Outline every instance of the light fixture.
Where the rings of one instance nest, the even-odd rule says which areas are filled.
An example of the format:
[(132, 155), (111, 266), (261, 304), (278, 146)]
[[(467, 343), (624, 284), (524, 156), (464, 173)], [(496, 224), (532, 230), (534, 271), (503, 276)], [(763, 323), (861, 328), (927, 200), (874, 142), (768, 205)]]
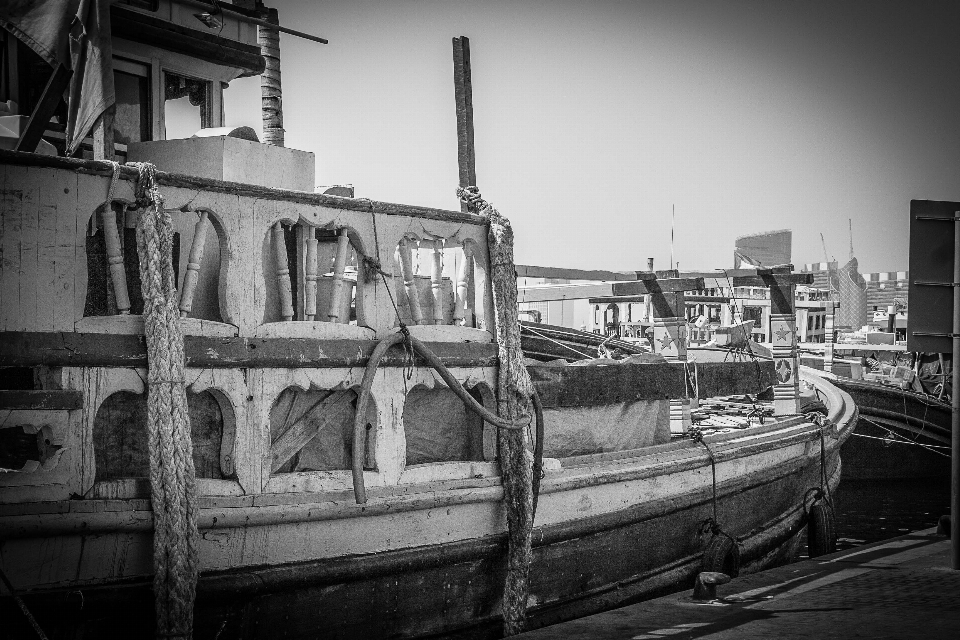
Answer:
[(217, 14), (212, 14), (208, 12), (204, 12), (195, 14), (194, 15), (197, 19), (205, 24), (209, 29), (218, 29), (222, 28), (223, 24)]

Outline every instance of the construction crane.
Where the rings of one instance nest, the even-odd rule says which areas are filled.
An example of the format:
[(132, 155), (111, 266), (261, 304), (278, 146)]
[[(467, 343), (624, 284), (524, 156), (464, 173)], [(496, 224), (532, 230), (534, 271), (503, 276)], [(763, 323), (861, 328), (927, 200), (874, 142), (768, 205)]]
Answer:
[[(825, 259), (827, 263), (831, 262), (825, 243), (825, 241), (822, 231), (820, 234)], [(834, 257), (833, 261), (836, 261), (836, 258)]]

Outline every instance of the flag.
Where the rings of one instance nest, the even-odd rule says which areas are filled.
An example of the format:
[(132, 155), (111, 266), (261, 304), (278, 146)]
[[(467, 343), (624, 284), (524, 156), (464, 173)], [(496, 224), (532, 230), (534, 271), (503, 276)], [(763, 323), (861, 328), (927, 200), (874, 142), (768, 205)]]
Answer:
[(54, 68), (62, 64), (73, 71), (68, 96), (68, 120), (66, 124), (66, 139), (67, 155), (72, 155), (98, 119), (115, 101), (112, 68), (112, 48), (110, 39), (109, 0), (11, 0), (0, 4), (0, 24), (33, 50)]

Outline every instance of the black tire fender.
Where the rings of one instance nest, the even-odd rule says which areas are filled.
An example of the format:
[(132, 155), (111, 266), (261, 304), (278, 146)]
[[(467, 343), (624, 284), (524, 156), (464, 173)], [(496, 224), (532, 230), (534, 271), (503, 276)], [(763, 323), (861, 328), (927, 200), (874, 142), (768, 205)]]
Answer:
[(724, 573), (732, 577), (738, 577), (740, 569), (740, 552), (739, 547), (731, 537), (722, 533), (714, 535), (704, 550), (703, 559), (703, 571)]
[(811, 506), (808, 517), (807, 530), (808, 551), (809, 557), (813, 558), (832, 553), (837, 550), (837, 541), (835, 515), (832, 506), (824, 500), (819, 500)]

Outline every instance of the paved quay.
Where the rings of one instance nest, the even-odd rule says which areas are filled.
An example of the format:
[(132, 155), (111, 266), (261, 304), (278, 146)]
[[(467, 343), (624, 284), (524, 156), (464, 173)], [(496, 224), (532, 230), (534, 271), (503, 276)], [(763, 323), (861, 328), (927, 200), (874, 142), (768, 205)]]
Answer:
[(862, 638), (885, 640), (960, 638), (960, 570), (950, 570), (950, 540), (931, 529), (734, 579), (731, 583), (718, 587), (718, 600), (707, 602), (694, 601), (690, 590), (522, 634), (523, 640), (632, 639), (776, 640), (799, 638), (837, 639)]

